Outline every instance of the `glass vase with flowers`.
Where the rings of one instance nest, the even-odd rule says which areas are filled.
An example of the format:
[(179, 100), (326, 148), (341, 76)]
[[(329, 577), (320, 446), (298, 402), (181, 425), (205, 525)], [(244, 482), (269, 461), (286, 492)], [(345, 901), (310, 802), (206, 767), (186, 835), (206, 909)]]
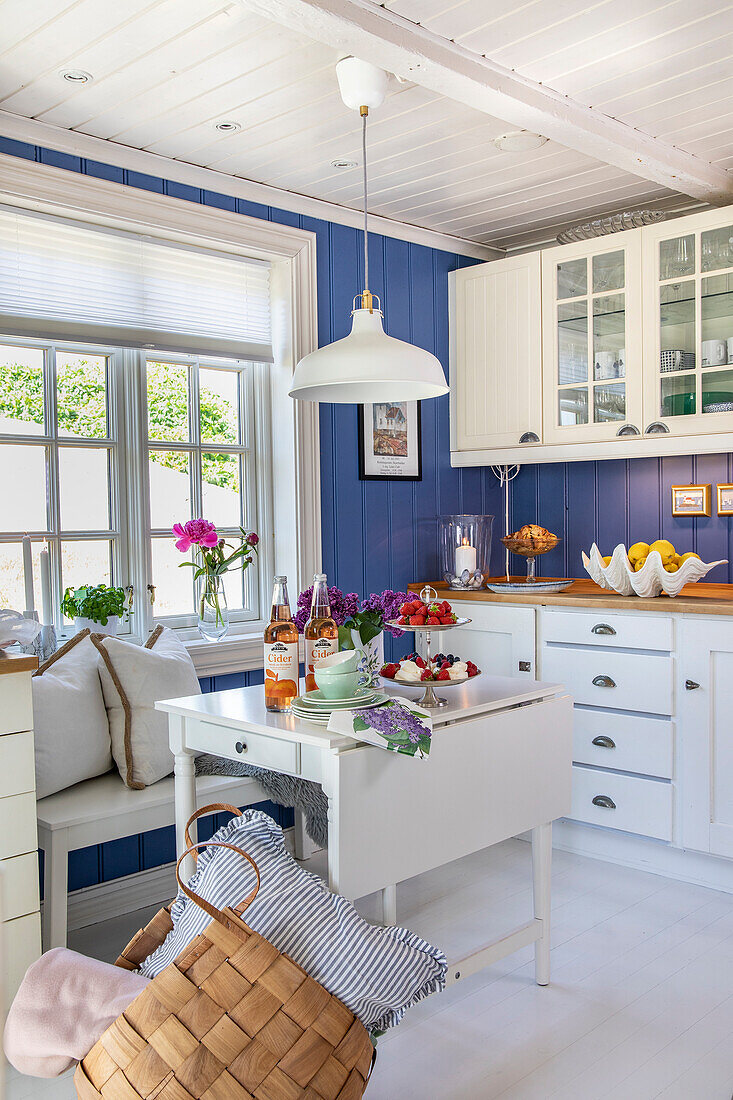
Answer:
[(226, 635), (229, 629), (229, 613), (223, 582), (224, 574), (236, 566), (246, 569), (252, 562), (258, 551), (259, 536), (240, 527), (240, 536), (231, 542), (219, 536), (215, 525), (203, 517), (173, 525), (172, 531), (176, 539), (176, 548), (182, 553), (188, 553), (194, 546), (199, 560), (182, 562), (180, 566), (194, 568), (194, 581), (201, 581), (198, 603), (198, 629), (202, 637), (208, 641), (218, 641)]

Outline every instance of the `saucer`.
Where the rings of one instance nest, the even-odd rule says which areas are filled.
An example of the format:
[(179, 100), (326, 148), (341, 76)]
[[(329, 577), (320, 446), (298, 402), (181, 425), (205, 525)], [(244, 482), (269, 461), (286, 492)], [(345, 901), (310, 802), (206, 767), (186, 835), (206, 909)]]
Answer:
[(335, 704), (340, 704), (358, 702), (362, 702), (370, 697), (375, 693), (373, 688), (359, 687), (352, 695), (344, 697), (330, 698), (326, 697), (320, 689), (314, 689), (307, 692), (301, 698), (304, 702), (322, 706), (331, 706)]

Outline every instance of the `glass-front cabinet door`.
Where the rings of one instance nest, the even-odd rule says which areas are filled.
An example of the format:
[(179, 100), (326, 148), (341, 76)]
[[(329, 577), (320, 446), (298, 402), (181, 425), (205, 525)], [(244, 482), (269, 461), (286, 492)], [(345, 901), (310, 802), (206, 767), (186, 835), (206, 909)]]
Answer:
[(544, 354), (543, 373), (545, 443), (593, 442), (640, 435), (641, 427), (641, 243), (638, 230), (543, 251)]
[(727, 432), (733, 429), (733, 217), (728, 209), (684, 219), (684, 232), (674, 233), (675, 221), (655, 227), (645, 238), (644, 252), (645, 338), (644, 431), (648, 434), (688, 435)]

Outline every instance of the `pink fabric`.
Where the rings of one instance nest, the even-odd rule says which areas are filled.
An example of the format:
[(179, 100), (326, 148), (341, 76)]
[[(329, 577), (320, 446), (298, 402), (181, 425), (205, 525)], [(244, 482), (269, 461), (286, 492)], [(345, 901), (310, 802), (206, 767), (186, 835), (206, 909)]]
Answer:
[(28, 969), (7, 1016), (4, 1035), (4, 1050), (8, 1060), (21, 1074), (46, 1078), (57, 1077), (83, 1058), (106, 1029), (129, 1005), (146, 986), (149, 979), (109, 964), (94, 960), (65, 948), (56, 948), (47, 952)]

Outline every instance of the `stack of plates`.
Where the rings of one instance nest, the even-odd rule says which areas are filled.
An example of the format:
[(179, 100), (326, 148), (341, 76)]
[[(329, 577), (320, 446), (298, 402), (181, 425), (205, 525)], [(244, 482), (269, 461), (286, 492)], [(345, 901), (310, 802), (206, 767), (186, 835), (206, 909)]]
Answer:
[(383, 692), (371, 688), (361, 687), (351, 697), (336, 699), (327, 699), (319, 689), (307, 692), (304, 696), (298, 696), (292, 701), (291, 708), (293, 714), (300, 718), (315, 722), (321, 725), (327, 725), (332, 713), (338, 710), (357, 710), (381, 705), (387, 701), (389, 696)]

